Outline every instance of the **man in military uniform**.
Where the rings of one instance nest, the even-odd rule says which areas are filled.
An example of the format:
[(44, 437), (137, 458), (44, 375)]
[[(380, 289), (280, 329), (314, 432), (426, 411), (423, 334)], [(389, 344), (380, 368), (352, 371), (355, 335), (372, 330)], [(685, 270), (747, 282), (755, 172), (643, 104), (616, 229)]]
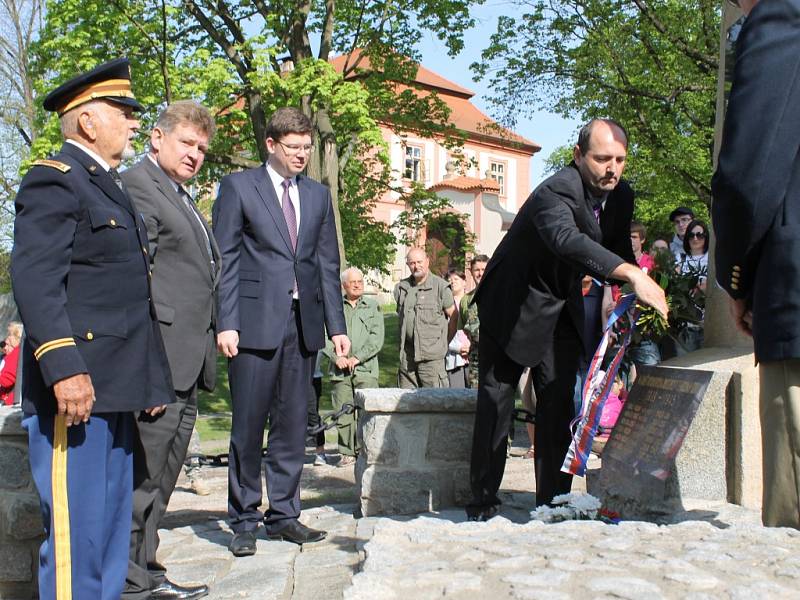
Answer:
[(65, 82), (44, 99), (44, 109), (58, 112), (66, 142), (54, 159), (37, 161), (23, 180), (16, 198), (15, 242), (11, 265), (13, 289), (27, 335), (22, 355), (24, 427), (28, 430), (31, 468), (41, 501), (46, 538), (40, 549), (39, 592), (40, 598), (119, 600), (127, 570), (131, 520), (134, 411), (157, 412), (175, 397), (149, 288), (149, 266), (146, 231), (122, 186), (115, 168), (133, 151), (129, 144), (139, 125), (132, 111), (141, 109), (131, 91), (128, 59), (118, 59)]
[(400, 324), (400, 348), (398, 384), (401, 388), (437, 387), (449, 387), (444, 363), (449, 341), (455, 333), (457, 323), (451, 317), (455, 310), (455, 303), (449, 284), (441, 278), (429, 272), (429, 259), (422, 248), (412, 248), (407, 255), (406, 263), (412, 273), (409, 277), (400, 281), (395, 288), (394, 293)]
[[(375, 300), (364, 298), (364, 282), (362, 272), (353, 266), (342, 272), (343, 306), (347, 334), (351, 342), (350, 353), (345, 357), (336, 356), (332, 342), (327, 343), (325, 353), (331, 362), (330, 377), (332, 388), (332, 401), (334, 409), (339, 410), (345, 403), (353, 403), (356, 389), (377, 388), (379, 375), (378, 354), (384, 344), (384, 320), (380, 309)], [(339, 418), (337, 424), (339, 452), (343, 456), (339, 466), (352, 465), (358, 452), (356, 437), (357, 420), (354, 413)]]
[(481, 253), (470, 260), (470, 272), (477, 287), (462, 297), (459, 308), (459, 322), (458, 329), (462, 329), (468, 337), (470, 343), (467, 357), (469, 362), (468, 373), (468, 383), (470, 388), (476, 389), (478, 385), (478, 376), (479, 358), (478, 354), (479, 328), (478, 309), (477, 305), (472, 303), (475, 292), (483, 276), (489, 257)]

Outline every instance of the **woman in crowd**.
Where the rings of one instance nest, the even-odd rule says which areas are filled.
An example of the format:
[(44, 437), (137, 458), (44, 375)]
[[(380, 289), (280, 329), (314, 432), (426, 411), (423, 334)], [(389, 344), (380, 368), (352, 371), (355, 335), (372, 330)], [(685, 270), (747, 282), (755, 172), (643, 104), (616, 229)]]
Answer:
[[(697, 275), (697, 287), (694, 293), (699, 296), (705, 295), (708, 260), (709, 234), (706, 224), (702, 221), (695, 219), (689, 225), (683, 241), (684, 245), (684, 255), (677, 267), (680, 274)], [(702, 344), (704, 335), (701, 310), (700, 315), (701, 319), (700, 323), (687, 322), (682, 325), (678, 337), (683, 348), (678, 347), (676, 352), (680, 355), (699, 349)]]
[(0, 375), (0, 401), (5, 405), (12, 405), (14, 402), (14, 387), (16, 382), (19, 353), (19, 349), (23, 331), (23, 327), (21, 323), (12, 320), (7, 327), (7, 334), (4, 347), (5, 359)]
[[(466, 357), (469, 351), (470, 343), (464, 331), (459, 328), (454, 336), (449, 345), (445, 360), (445, 365), (449, 381), (449, 387), (454, 388), (468, 388), (467, 372), (468, 364)], [(445, 276), (451, 287), (456, 307), (460, 307), (460, 303), (466, 292), (466, 277), (463, 271), (456, 269), (450, 269)], [(458, 308), (451, 318), (458, 320)]]

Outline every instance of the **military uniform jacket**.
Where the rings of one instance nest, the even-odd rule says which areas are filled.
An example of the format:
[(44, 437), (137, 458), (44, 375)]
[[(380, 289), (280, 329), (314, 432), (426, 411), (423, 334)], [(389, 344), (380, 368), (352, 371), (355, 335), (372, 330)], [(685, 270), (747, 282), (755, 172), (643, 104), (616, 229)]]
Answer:
[(32, 167), (23, 180), (16, 198), (15, 243), (12, 255), (11, 270), (14, 295), (27, 334), (21, 359), (23, 409), (28, 413), (50, 414), (57, 410), (52, 384), (80, 372), (90, 374), (96, 397), (94, 412), (134, 411), (175, 401), (172, 383), (150, 293), (147, 245), (144, 223), (134, 211), (128, 198), (109, 175), (92, 157), (72, 144), (65, 144), (54, 159)]
[(746, 19), (737, 42), (737, 56), (717, 169), (712, 182), (712, 221), (716, 238), (715, 261), (717, 282), (734, 298), (747, 300), (753, 310), (753, 334), (756, 358), (761, 362), (800, 358), (800, 0), (772, 0), (759, 2)]
[(479, 305), (480, 336), (488, 335), (500, 345), (511, 359), (521, 365), (535, 366), (555, 340), (580, 340), (583, 335), (584, 313), (580, 282), (585, 273), (601, 280), (608, 279), (611, 272), (624, 262), (636, 264), (630, 241), (630, 223), (633, 211), (633, 191), (624, 180), (608, 195), (598, 224), (577, 167), (571, 164), (542, 182), (521, 207), (510, 228), (491, 258), (473, 299)]
[(407, 352), (406, 345), (410, 328), (413, 333), (413, 361), (444, 360), (448, 347), (448, 318), (443, 311), (455, 305), (450, 283), (430, 272), (423, 283), (416, 283), (413, 274), (402, 280), (396, 285), (394, 293), (400, 324), (400, 364), (405, 367)]

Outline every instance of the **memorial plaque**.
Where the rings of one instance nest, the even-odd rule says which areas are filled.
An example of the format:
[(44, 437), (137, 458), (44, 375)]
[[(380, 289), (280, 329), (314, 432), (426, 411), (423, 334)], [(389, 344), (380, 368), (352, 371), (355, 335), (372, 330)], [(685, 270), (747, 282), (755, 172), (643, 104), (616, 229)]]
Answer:
[(638, 367), (638, 376), (603, 452), (598, 484), (600, 494), (605, 506), (627, 517), (669, 511), (666, 484), (675, 460), (713, 375), (710, 371), (661, 367)]

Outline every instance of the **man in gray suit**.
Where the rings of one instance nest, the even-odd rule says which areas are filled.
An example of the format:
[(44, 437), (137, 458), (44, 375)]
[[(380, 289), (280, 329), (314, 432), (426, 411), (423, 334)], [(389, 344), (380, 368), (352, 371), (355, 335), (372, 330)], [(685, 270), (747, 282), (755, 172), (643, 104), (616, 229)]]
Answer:
[(123, 599), (201, 598), (209, 593), (206, 586), (179, 586), (167, 580), (164, 566), (157, 562), (158, 528), (184, 461), (197, 413), (197, 389), (213, 390), (216, 372), (215, 329), (215, 290), (220, 267), (219, 252), (212, 233), (184, 185), (199, 172), (210, 140), (215, 132), (214, 120), (206, 108), (192, 101), (180, 101), (170, 105), (161, 114), (151, 135), (151, 152), (138, 164), (121, 175), (136, 208), (143, 216), (147, 228), (152, 274), (152, 294), (172, 374), (177, 402), (155, 417), (142, 414), (137, 421), (138, 441), (134, 448), (134, 494), (130, 565)]

